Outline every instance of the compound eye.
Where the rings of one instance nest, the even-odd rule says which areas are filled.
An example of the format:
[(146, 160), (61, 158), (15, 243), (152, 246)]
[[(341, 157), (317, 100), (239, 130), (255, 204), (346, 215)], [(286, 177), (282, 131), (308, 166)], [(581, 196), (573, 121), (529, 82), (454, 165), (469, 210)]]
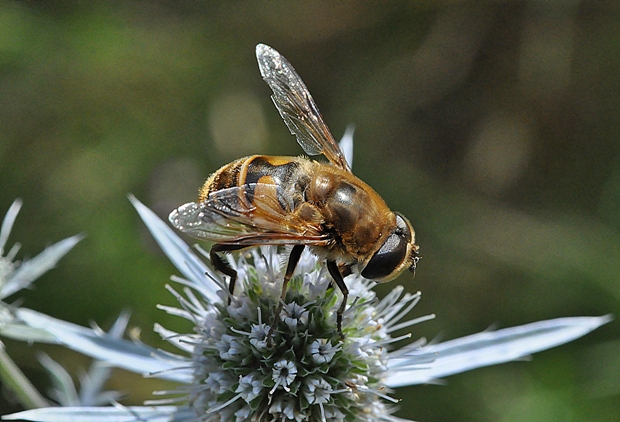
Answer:
[(387, 281), (398, 275), (397, 269), (399, 269), (407, 258), (408, 244), (407, 235), (398, 229), (396, 232), (388, 236), (386, 240), (379, 250), (375, 253), (361, 273), (364, 278), (371, 280), (380, 280)]

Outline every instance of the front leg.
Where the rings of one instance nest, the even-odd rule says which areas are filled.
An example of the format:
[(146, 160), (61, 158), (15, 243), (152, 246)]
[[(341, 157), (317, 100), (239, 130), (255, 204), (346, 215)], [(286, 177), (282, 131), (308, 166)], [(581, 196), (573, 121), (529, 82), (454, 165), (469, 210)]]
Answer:
[(341, 273), (335, 261), (331, 261), (327, 260), (327, 268), (334, 281), (343, 294), (343, 298), (340, 306), (337, 312), (337, 328), (341, 338), (344, 339), (344, 335), (342, 331), (342, 323), (343, 315), (345, 310), (348, 297), (349, 291), (345, 284)]

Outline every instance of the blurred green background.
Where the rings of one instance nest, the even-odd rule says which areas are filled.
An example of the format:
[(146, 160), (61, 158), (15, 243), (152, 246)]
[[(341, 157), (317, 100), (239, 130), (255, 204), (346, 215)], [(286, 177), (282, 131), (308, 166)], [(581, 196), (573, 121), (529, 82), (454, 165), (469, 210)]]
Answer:
[[(17, 196), (25, 201), (9, 243), (22, 242), (21, 256), (32, 256), (51, 243), (82, 231), (88, 235), (56, 268), (37, 282), (34, 291), (19, 293), (25, 306), (84, 325), (93, 320), (107, 328), (122, 309), (133, 310), (131, 325), (142, 328), (141, 338), (150, 344), (163, 345), (150, 328), (156, 320), (173, 329), (189, 330), (183, 323), (155, 309), (156, 303), (175, 304), (163, 287), (174, 270), (154, 244), (125, 196), (130, 192), (164, 217), (177, 205), (195, 199), (198, 187), (211, 172), (233, 159), (248, 154), (296, 155), (302, 152), (274, 109), (255, 62), (254, 47), (259, 41), (271, 45), (288, 58), (302, 76), (337, 139), (349, 123), (356, 123), (354, 172), (413, 222), (423, 257), (414, 280), (407, 274), (396, 282), (424, 295), (414, 314), (437, 313), (436, 319), (413, 328), (414, 337), (450, 339), (484, 330), (490, 326), (507, 327), (555, 317), (620, 313), (620, 7), (616, 1), (473, 1), (207, 2), (142, 2), (0, 1), (0, 215)], [(397, 415), (421, 421), (620, 421), (620, 331), (615, 321), (581, 340), (535, 356), (532, 362), (517, 362), (450, 377), (445, 386), (418, 386), (395, 391), (404, 400)], [(118, 370), (109, 387), (131, 392), (126, 403), (139, 403), (163, 385)], [(35, 357), (36, 348), (8, 341), (8, 351), (44, 391), (49, 383)], [(86, 368), (89, 361), (58, 348), (43, 348), (75, 373)], [(0, 414), (18, 408), (5, 393)], [(394, 284), (377, 289), (384, 295)]]

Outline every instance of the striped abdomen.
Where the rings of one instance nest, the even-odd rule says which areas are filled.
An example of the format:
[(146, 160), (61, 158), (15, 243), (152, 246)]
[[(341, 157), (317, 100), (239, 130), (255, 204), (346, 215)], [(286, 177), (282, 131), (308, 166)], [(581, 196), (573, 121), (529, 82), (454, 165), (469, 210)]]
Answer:
[(305, 192), (310, 179), (307, 167), (311, 166), (311, 162), (302, 158), (278, 156), (274, 157), (268, 156), (255, 155), (242, 158), (224, 166), (210, 176), (200, 191), (199, 201), (205, 201), (211, 193), (225, 189), (240, 186), (246, 186), (245, 193), (247, 202), (251, 204), (255, 194), (275, 196), (283, 211), (292, 212), (305, 200)]

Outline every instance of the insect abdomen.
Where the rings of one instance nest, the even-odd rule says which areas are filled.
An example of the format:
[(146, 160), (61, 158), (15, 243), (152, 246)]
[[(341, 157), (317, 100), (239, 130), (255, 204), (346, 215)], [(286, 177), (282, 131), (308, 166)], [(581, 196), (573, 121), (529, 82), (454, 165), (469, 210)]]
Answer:
[(201, 190), (199, 200), (204, 201), (210, 193), (228, 188), (239, 186), (246, 186), (245, 194), (247, 202), (252, 203), (256, 188), (263, 192), (262, 188), (257, 188), (257, 184), (273, 186), (277, 198), (281, 208), (286, 211), (290, 212), (297, 208), (304, 199), (304, 193), (309, 182), (310, 178), (303, 167), (308, 165), (307, 160), (291, 157), (278, 157), (255, 155), (242, 158), (224, 166), (211, 175)]
[(234, 161), (222, 167), (212, 174), (211, 175), (200, 189), (199, 202), (205, 202), (210, 193), (220, 190), (237, 186), (240, 173), (245, 161), (252, 157), (245, 157)]

